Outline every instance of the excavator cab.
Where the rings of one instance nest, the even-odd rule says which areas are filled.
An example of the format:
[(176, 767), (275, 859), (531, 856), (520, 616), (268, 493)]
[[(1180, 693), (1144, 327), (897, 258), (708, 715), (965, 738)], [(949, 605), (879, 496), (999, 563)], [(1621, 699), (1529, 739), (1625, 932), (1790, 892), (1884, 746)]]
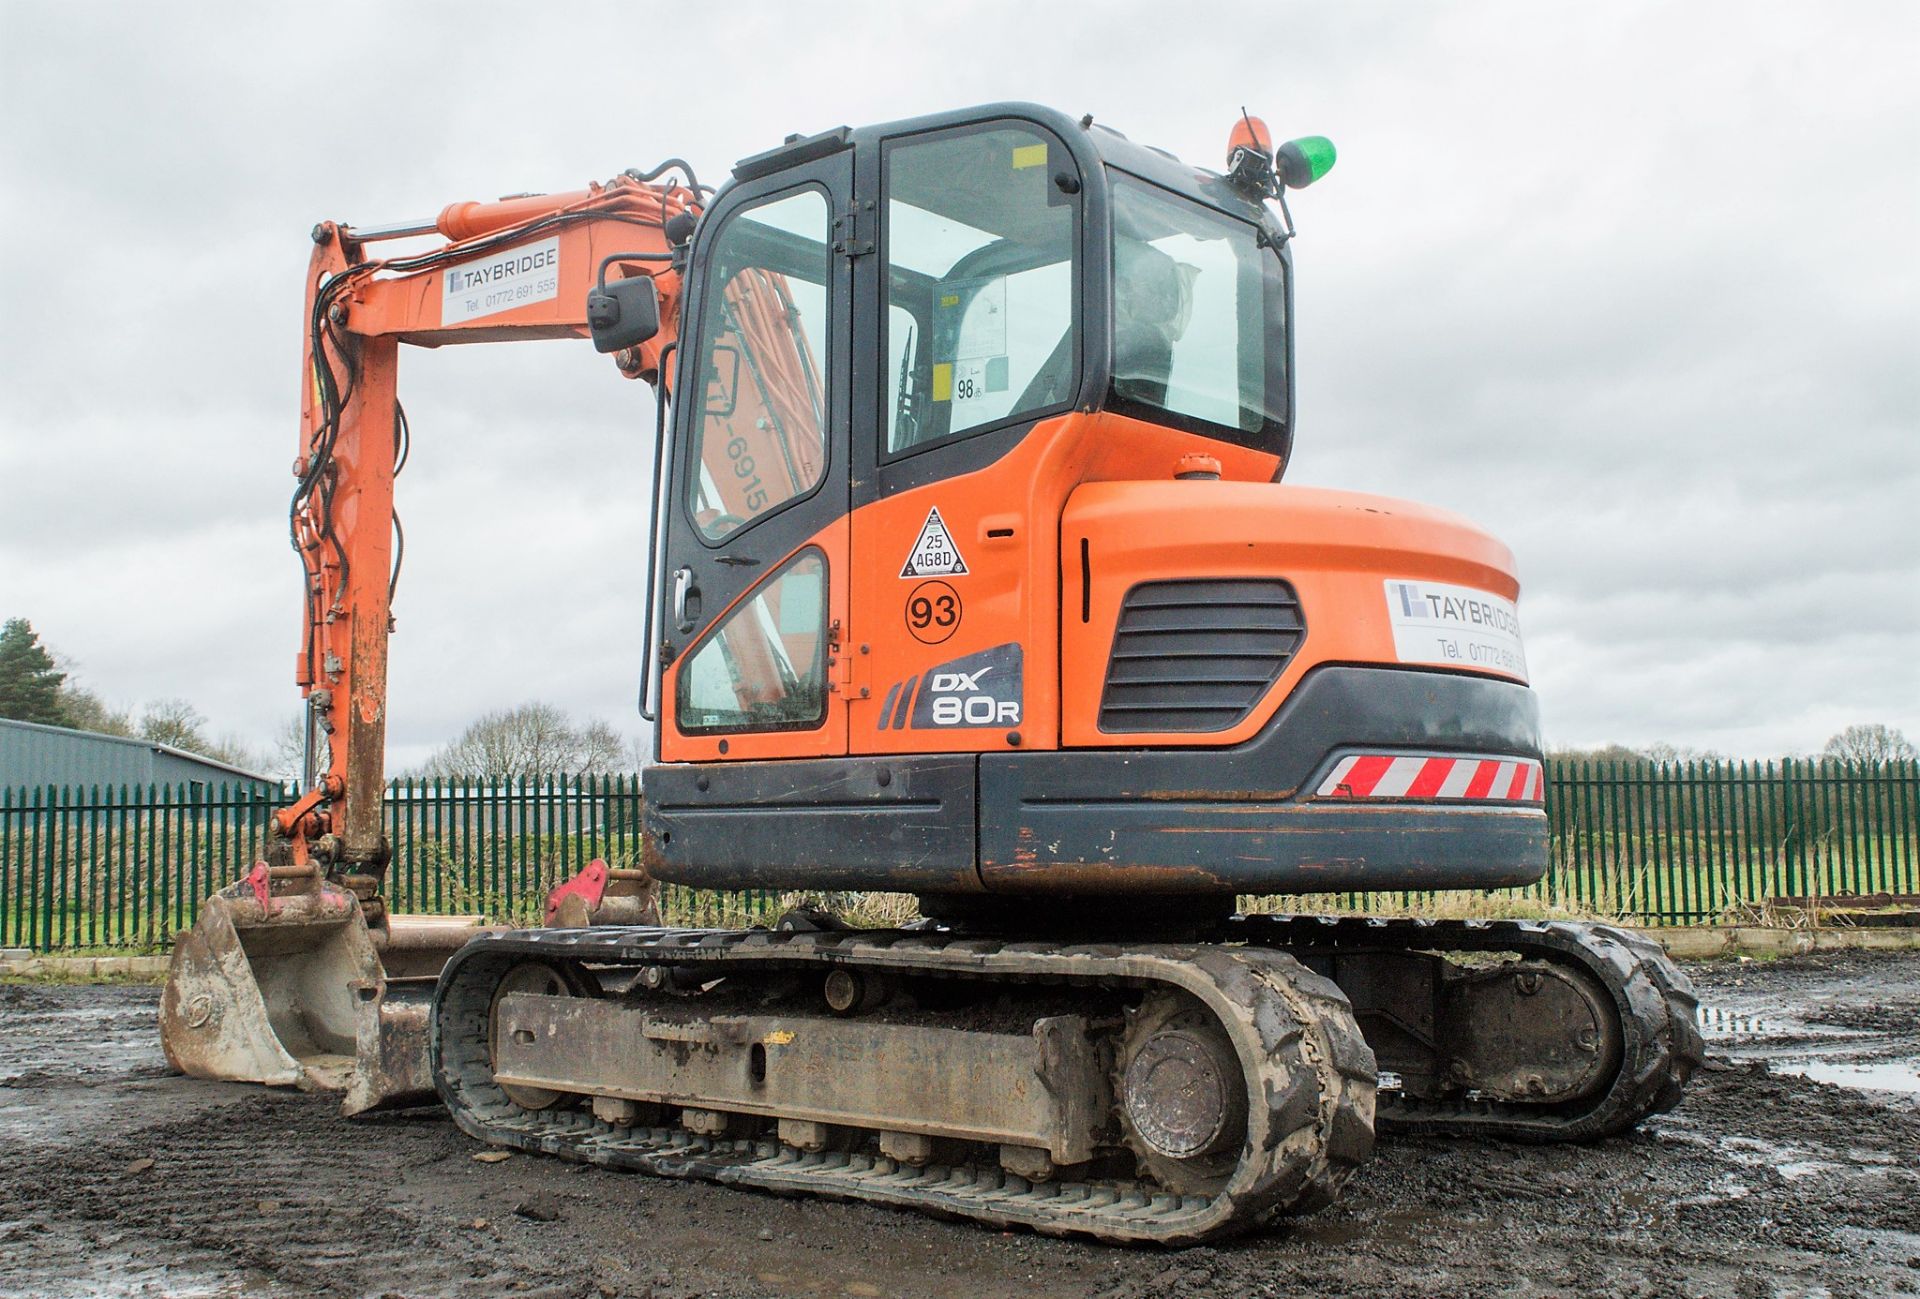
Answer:
[[(652, 870), (682, 885), (910, 891), (942, 918), (1098, 916), (1221, 912), (1242, 893), (1511, 885), (1545, 868), (1538, 725), (1512, 609), (1519, 589), (1506, 548), (1459, 518), (1409, 503), (1281, 485), (1294, 433), (1291, 225), (1281, 198), (1331, 166), (1331, 146), (1314, 137), (1273, 148), (1258, 122), (1241, 123), (1222, 174), (1190, 165), (1087, 120), (1017, 103), (802, 138), (740, 163), (694, 234), (673, 391), (680, 395), (653, 484), (657, 533), (645, 711), (657, 720), (657, 763), (644, 774)], [(1370, 804), (1341, 795), (1340, 763), (1456, 754), (1503, 797)]]

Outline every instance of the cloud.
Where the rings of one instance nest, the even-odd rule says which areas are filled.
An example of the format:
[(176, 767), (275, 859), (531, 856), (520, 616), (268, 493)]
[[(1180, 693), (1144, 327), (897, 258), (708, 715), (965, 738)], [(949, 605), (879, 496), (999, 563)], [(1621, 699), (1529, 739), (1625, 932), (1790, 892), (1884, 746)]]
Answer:
[[(0, 613), (27, 615), (110, 698), (188, 697), (221, 729), (266, 739), (291, 707), (298, 573), (283, 537), (297, 420), (300, 283), (316, 218), (369, 222), (430, 213), (453, 199), (566, 187), (679, 153), (716, 183), (735, 159), (800, 133), (1005, 98), (1049, 101), (1211, 166), (1242, 102), (1286, 135), (1325, 131), (1342, 149), (1335, 174), (1295, 200), (1300, 424), (1293, 480), (1429, 499), (1492, 527), (1520, 557), (1531, 653), (1555, 741), (1658, 740), (1760, 754), (1814, 747), (1846, 722), (1881, 719), (1920, 735), (1920, 366), (1920, 265), (1909, 245), (1920, 216), (1920, 97), (1912, 77), (1920, 14), (1909, 5), (1336, 5), (1163, 4), (854, 6), (693, 8), (337, 5), (324, 17), (262, 4), (116, 8), (16, 1), (0, 13)], [(534, 696), (636, 730), (652, 396), (581, 346), (409, 353), (401, 377), (416, 449), (399, 494), (409, 542), (393, 651), (392, 757), (413, 763), (482, 710)]]

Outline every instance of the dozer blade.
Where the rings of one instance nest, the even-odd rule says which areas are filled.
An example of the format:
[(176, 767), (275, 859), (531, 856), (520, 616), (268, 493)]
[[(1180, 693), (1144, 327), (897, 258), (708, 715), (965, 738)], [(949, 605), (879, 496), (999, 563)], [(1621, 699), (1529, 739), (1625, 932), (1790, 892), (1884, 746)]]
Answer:
[(355, 1066), (342, 1107), (345, 1116), (440, 1103), (432, 1081), (429, 1054), (429, 1025), (431, 1002), (439, 973), (451, 955), (473, 937), (488, 931), (481, 917), (392, 915), (386, 932), (373, 934), (383, 939), (384, 977), (376, 982), (358, 982), (352, 987), (358, 1002), (355, 1038)]
[(435, 1102), (427, 1062), (426, 1003), (441, 964), (467, 939), (480, 932), (474, 917), (392, 917), (387, 931), (370, 930), (355, 896), (329, 883), (309, 893), (262, 897), (244, 880), (207, 899), (193, 928), (177, 940), (160, 1004), (162, 1045), (172, 1066), (193, 1077), (347, 1091), (343, 1110), (349, 1114)]
[(431, 1079), (429, 1055), (429, 1014), (435, 979), (414, 978), (355, 985), (361, 1006), (356, 1023), (356, 1059), (341, 1109), (345, 1116), (438, 1103)]

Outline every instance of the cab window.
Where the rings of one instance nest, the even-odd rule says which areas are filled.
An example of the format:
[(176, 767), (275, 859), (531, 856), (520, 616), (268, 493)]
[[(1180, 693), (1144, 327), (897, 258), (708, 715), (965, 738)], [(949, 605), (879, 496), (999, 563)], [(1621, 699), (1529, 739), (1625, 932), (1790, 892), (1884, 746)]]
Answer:
[(1285, 266), (1254, 225), (1115, 172), (1113, 188), (1113, 391), (1117, 408), (1146, 407), (1141, 417), (1253, 446), (1270, 446), (1282, 440), (1288, 415)]
[(691, 519), (707, 542), (716, 542), (819, 484), (826, 465), (826, 393), (823, 364), (828, 353), (829, 204), (825, 192), (810, 188), (766, 201), (732, 215), (713, 246), (708, 289), (700, 318), (695, 395), (704, 405), (696, 423), (686, 503)]
[(680, 730), (685, 734), (806, 729), (820, 725), (825, 715), (826, 568), (821, 551), (807, 549), (732, 610), (693, 651), (679, 675), (676, 716)]
[(1078, 386), (1078, 346), (1074, 307), (1077, 199), (1054, 180), (1075, 172), (1063, 146), (1037, 130), (1007, 125), (965, 129), (889, 145), (885, 154), (887, 291), (886, 352), (891, 399), (883, 421), (887, 454), (902, 454), (1070, 402)]

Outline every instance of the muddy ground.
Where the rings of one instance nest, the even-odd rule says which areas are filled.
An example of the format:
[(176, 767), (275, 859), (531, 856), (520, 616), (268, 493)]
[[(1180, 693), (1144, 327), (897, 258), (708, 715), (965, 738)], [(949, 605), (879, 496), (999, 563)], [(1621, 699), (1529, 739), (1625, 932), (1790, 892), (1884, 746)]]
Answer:
[(1681, 1107), (1630, 1136), (1589, 1147), (1540, 1149), (1422, 1139), (1387, 1140), (1336, 1208), (1229, 1246), (1178, 1251), (1110, 1248), (940, 1222), (898, 1212), (669, 1182), (518, 1155), (493, 1164), (473, 1160), (480, 1148), (433, 1112), (346, 1123), (326, 1097), (197, 1082), (168, 1074), (153, 1028), (157, 988), (0, 986), (0, 1296), (75, 1296), (651, 1296), (1093, 1296), (1124, 1299), (1213, 1295), (1846, 1297), (1920, 1292), (1920, 955), (1845, 955), (1694, 967), (1715, 1059)]

